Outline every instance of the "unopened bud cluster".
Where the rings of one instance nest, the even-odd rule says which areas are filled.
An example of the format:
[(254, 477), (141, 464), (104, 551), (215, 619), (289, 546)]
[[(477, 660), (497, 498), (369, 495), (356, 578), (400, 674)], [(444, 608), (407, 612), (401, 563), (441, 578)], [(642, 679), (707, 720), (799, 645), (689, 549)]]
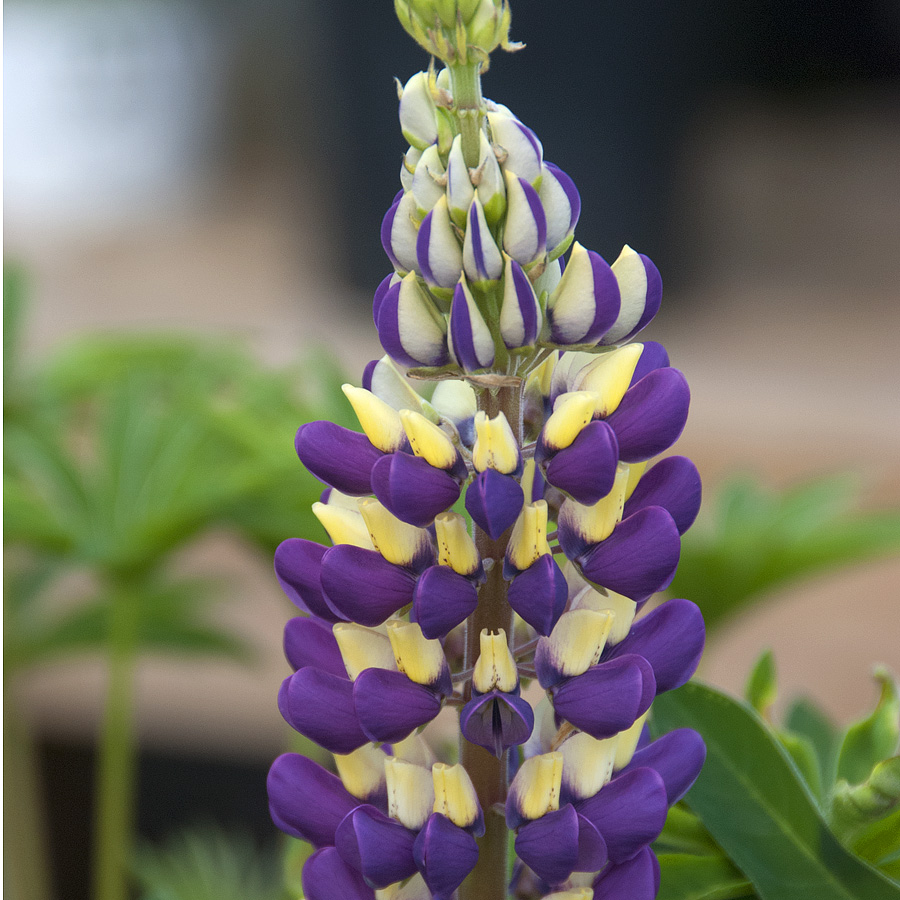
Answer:
[(473, 55), (486, 63), (489, 54), (500, 45), (509, 50), (517, 47), (509, 42), (510, 12), (507, 0), (395, 0), (395, 11), (405, 30), (431, 55), (449, 64), (466, 64)]
[[(278, 706), (290, 726), (335, 755), (336, 776), (300, 755), (280, 756), (269, 773), (270, 806), (279, 828), (316, 846), (302, 876), (307, 900), (450, 900), (477, 868), (498, 816), (515, 836), (514, 895), (524, 898), (652, 900), (658, 889), (658, 864), (649, 846), (698, 773), (706, 751), (698, 734), (684, 729), (650, 741), (644, 724), (655, 696), (685, 683), (698, 665), (704, 642), (703, 619), (693, 602), (672, 599), (647, 613), (644, 605), (674, 577), (682, 535), (699, 510), (701, 485), (692, 462), (666, 453), (684, 428), (690, 399), (686, 381), (656, 342), (628, 343), (653, 318), (661, 302), (661, 277), (650, 260), (626, 246), (613, 266), (572, 240), (581, 202), (571, 179), (544, 158), (539, 138), (504, 107), (483, 101), (475, 143), (466, 143), (446, 72), (420, 72), (401, 89), (400, 123), (409, 144), (401, 173), (402, 188), (383, 221), (382, 242), (394, 269), (374, 294), (374, 318), (387, 355), (366, 367), (361, 387), (343, 386), (360, 430), (318, 421), (301, 426), (295, 441), (298, 457), (327, 488), (313, 509), (332, 545), (291, 538), (278, 548), (274, 567), (282, 587), (301, 612), (285, 629), (285, 653), (295, 671), (282, 685)], [(463, 38), (493, 3), (429, 3), (436, 18), (428, 32), (418, 2), (397, 0), (406, 29), (441, 35), (455, 22)], [(461, 752), (438, 759), (420, 731), (448, 707), (458, 712)], [(502, 760), (500, 794), (483, 803), (467, 760)]]

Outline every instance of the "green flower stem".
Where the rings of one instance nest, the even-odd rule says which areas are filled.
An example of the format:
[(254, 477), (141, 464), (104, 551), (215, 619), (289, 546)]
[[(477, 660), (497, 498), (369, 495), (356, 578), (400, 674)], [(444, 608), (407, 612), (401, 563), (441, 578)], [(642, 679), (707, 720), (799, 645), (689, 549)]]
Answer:
[(484, 109), (484, 105), (480, 81), (481, 61), (470, 59), (467, 63), (450, 66), (450, 73), (453, 98), (453, 112), (458, 124), (464, 160), (469, 168), (478, 167), (480, 152), (480, 133)]
[[(500, 759), (460, 737), (460, 760), (471, 778), (485, 816), (486, 832), (478, 841), (479, 857), (475, 868), (460, 888), (458, 900), (503, 900), (507, 895), (507, 868), (508, 834), (503, 815), (495, 809), (495, 804), (504, 805), (506, 800), (508, 751)], [(512, 527), (496, 541), (476, 526), (475, 541), (482, 559), (494, 561), (480, 590), (478, 607), (467, 623), (464, 669), (472, 668), (479, 654), (481, 629), (495, 630), (502, 628), (511, 639), (513, 626), (513, 613), (507, 599), (507, 585), (502, 576), (503, 561)], [(479, 398), (479, 407), (492, 417), (502, 411), (515, 431), (521, 432), (521, 412), (520, 389), (516, 387), (482, 392)], [(472, 690), (467, 686), (467, 700)]]
[(108, 657), (108, 685), (97, 764), (94, 870), (94, 900), (128, 900), (128, 873), (134, 838), (135, 778), (136, 772), (136, 742), (133, 703), (139, 627), (139, 593), (135, 585), (125, 580), (115, 583), (110, 618)]
[(4, 826), (3, 848), (6, 865), (4, 871), (4, 887), (8, 900), (50, 900), (50, 869), (45, 834), (42, 822), (42, 805), (34, 743), (29, 729), (21, 714), (12, 690), (8, 672), (4, 673), (3, 704), (3, 758), (5, 779), (3, 804)]

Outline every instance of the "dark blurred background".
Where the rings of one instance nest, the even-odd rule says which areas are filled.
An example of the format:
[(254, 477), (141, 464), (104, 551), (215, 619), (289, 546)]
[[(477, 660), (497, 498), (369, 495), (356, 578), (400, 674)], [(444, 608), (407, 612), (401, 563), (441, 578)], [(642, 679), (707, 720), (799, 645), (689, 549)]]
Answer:
[[(496, 54), (483, 89), (537, 131), (548, 157), (572, 175), (584, 201), (577, 239), (612, 261), (625, 241), (658, 262), (668, 292), (650, 337), (664, 341), (691, 381), (695, 407), (680, 450), (696, 458), (710, 490), (727, 474), (744, 468), (777, 487), (837, 469), (857, 472), (871, 508), (900, 503), (897, 256), (900, 245), (900, 6), (891, 0), (755, 0), (611, 3), (513, 0), (513, 37), (528, 47), (515, 55)], [(25, 348), (34, 358), (87, 331), (174, 330), (242, 337), (267, 363), (280, 363), (317, 344), (328, 346), (354, 380), (378, 349), (369, 316), (372, 291), (389, 269), (378, 240), (380, 219), (396, 190), (402, 152), (392, 75), (404, 81), (428, 61), (397, 24), (389, 1), (324, 0), (7, 0), (4, 16), (6, 258), (24, 266), (31, 296)], [(257, 650), (254, 663), (145, 661), (139, 673), (138, 708), (142, 743), (140, 827), (147, 838), (207, 815), (269, 833), (262, 784), (269, 760), (286, 744), (274, 697), (286, 667), (280, 657), (280, 628), (290, 612), (266, 567), (226, 536), (212, 537), (184, 563), (189, 570), (201, 558), (224, 572), (232, 588), (223, 615)], [(900, 669), (896, 637), (896, 560), (783, 593), (761, 613), (722, 634), (706, 656), (704, 676), (734, 691), (762, 645), (775, 646), (785, 693), (806, 689), (843, 721), (869, 702), (868, 664), (877, 658)], [(94, 660), (47, 667), (20, 688), (42, 742), (62, 898), (83, 898), (90, 749), (99, 716), (104, 666)]]

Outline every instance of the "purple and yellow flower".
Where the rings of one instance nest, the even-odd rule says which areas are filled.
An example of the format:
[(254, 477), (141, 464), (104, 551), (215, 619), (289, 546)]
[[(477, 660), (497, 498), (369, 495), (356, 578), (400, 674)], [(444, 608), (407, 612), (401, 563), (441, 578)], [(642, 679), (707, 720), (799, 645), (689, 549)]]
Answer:
[[(649, 741), (645, 727), (655, 696), (684, 684), (697, 668), (705, 639), (701, 611), (686, 599), (647, 603), (670, 583), (678, 563), (681, 537), (697, 515), (702, 490), (697, 470), (686, 457), (666, 455), (684, 428), (690, 400), (686, 379), (656, 342), (630, 343), (654, 319), (663, 287), (653, 262), (626, 246), (612, 265), (573, 240), (582, 202), (570, 177), (543, 157), (542, 142), (511, 111), (479, 94), (480, 55), (509, 42), (506, 0), (397, 0), (403, 26), (448, 68), (415, 74), (400, 91), (400, 127), (409, 145), (401, 169), (401, 188), (384, 219), (380, 237), (393, 270), (374, 291), (373, 316), (386, 356), (366, 366), (361, 385), (342, 388), (360, 428), (313, 421), (300, 427), (294, 444), (301, 461), (325, 488), (313, 510), (329, 541), (289, 538), (276, 550), (275, 575), (300, 613), (285, 626), (284, 649), (291, 668), (277, 699), (286, 722), (334, 756), (331, 767), (289, 753), (273, 763), (268, 784), (272, 818), (281, 829), (316, 848), (303, 869), (303, 887), (309, 900), (502, 900), (507, 896), (506, 855), (511, 831), (517, 860), (513, 876), (518, 896), (546, 900), (651, 899), (659, 887), (659, 868), (650, 846), (698, 774), (706, 753), (700, 736), (686, 728)], [(451, 750), (444, 734), (439, 756), (423, 736), (438, 718), (454, 727), (459, 749)]]

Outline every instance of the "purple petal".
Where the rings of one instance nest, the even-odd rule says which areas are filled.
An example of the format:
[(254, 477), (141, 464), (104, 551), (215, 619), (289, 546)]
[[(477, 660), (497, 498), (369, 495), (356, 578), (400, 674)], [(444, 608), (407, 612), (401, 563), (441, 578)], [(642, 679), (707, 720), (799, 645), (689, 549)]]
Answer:
[(545, 161), (544, 165), (551, 173), (562, 189), (568, 201), (570, 209), (570, 219), (567, 228), (559, 235), (548, 236), (548, 249), (552, 249), (574, 229), (580, 216), (581, 208), (581, 199), (578, 191), (572, 179), (559, 167), (552, 163)]
[(669, 732), (636, 752), (628, 766), (623, 769), (623, 773), (645, 766), (656, 771), (661, 777), (665, 785), (668, 805), (672, 806), (684, 797), (699, 775), (706, 758), (706, 746), (700, 734), (688, 727)]
[[(541, 324), (539, 307), (531, 282), (519, 263), (510, 259), (508, 273), (511, 277), (514, 299), (509, 301), (515, 303), (514, 311), (518, 312), (509, 325), (504, 325), (506, 313), (502, 313), (500, 322), (501, 334), (507, 347), (511, 349), (534, 344), (538, 337)], [(505, 285), (504, 297), (509, 285)]]
[[(420, 306), (432, 302), (420, 294), (414, 286), (407, 286), (403, 295), (404, 284), (401, 280), (388, 289), (380, 304), (377, 326), (380, 341), (386, 352), (394, 359), (406, 366), (440, 366), (450, 362), (445, 333), (441, 333), (441, 328), (431, 320), (430, 314)], [(404, 340), (404, 335), (417, 355), (412, 355)], [(410, 327), (413, 332), (414, 342), (410, 340)], [(427, 334), (422, 334), (423, 325), (428, 329)], [(405, 324), (401, 331), (401, 319)]]
[(424, 636), (429, 639), (443, 638), (451, 630), (466, 620), (476, 609), (478, 602), (477, 590), (469, 579), (446, 566), (433, 566), (426, 570), (419, 579), (416, 585), (411, 618), (418, 623)]
[(302, 611), (309, 612), (321, 619), (333, 623), (342, 620), (342, 616), (331, 607), (323, 593), (321, 583), (321, 561), (328, 547), (307, 540), (292, 538), (281, 543), (275, 552), (274, 565), (276, 576), (285, 594)]
[(302, 885), (304, 897), (308, 900), (374, 900), (374, 891), (366, 885), (360, 873), (354, 870), (343, 861), (334, 847), (326, 847), (313, 854), (305, 863), (302, 875)]
[(655, 900), (660, 885), (660, 867), (655, 855), (651, 849), (647, 846), (631, 859), (619, 865), (608, 865), (593, 883), (594, 891), (593, 900)]
[(608, 853), (605, 841), (595, 826), (586, 818), (579, 813), (578, 818), (579, 831), (578, 836), (578, 858), (574, 871), (579, 872), (597, 872), (607, 863)]
[(416, 864), (433, 896), (437, 898), (449, 898), (471, 872), (478, 860), (478, 847), (474, 837), (441, 814), (436, 812), (430, 816), (415, 842), (414, 851)]
[(400, 672), (372, 668), (362, 671), (353, 684), (353, 697), (360, 724), (371, 741), (395, 743), (406, 738), (417, 728), (432, 720), (441, 709), (441, 699), (433, 690), (413, 682)]
[(671, 456), (660, 461), (643, 475), (629, 500), (625, 504), (624, 517), (628, 517), (640, 509), (651, 506), (658, 506), (667, 510), (672, 517), (680, 534), (684, 534), (695, 520), (700, 508), (702, 489), (700, 477), (695, 465), (684, 456)]
[(284, 681), (278, 695), (279, 710), (287, 723), (297, 731), (331, 752), (347, 754), (367, 743), (369, 739), (361, 728), (354, 703), (353, 685), (346, 676), (342, 678), (312, 667), (306, 667), (298, 671)]
[(578, 803), (578, 811), (595, 825), (605, 840), (610, 860), (614, 865), (625, 862), (658, 837), (665, 823), (668, 810), (665, 785), (661, 777), (655, 770), (646, 767), (632, 770), (613, 779), (594, 796)]
[(568, 585), (562, 572), (551, 555), (545, 554), (513, 579), (508, 591), (508, 602), (518, 615), (540, 634), (548, 636), (565, 609), (568, 593)]
[[(580, 287), (575, 284), (562, 281), (557, 289), (559, 299), (553, 307), (548, 309), (548, 315), (551, 325), (551, 341), (562, 345), (595, 343), (611, 328), (619, 314), (621, 301), (618, 282), (608, 263), (598, 254), (593, 251), (585, 250), (591, 271), (589, 293), (587, 285)], [(592, 315), (586, 328), (573, 329), (574, 323), (568, 323), (568, 316), (576, 307), (587, 312), (584, 304), (590, 304)]]
[(520, 485), (513, 477), (502, 474), (493, 469), (487, 469), (475, 477), (466, 492), (465, 506), (475, 523), (494, 540), (498, 539), (505, 531), (513, 525), (521, 510), (524, 502), (524, 494)]
[(667, 586), (674, 575), (680, 554), (680, 537), (675, 524), (670, 515), (660, 507), (649, 507), (638, 512), (618, 524), (609, 538), (591, 548), (578, 560), (584, 577), (594, 583), (636, 600), (642, 600)]
[[(373, 375), (381, 360), (376, 359), (367, 363), (363, 371), (361, 382), (361, 386), (366, 390), (372, 391)], [(376, 318), (376, 326), (377, 324), (377, 316)]]
[(520, 696), (494, 691), (470, 700), (460, 713), (460, 727), (463, 735), (469, 742), (482, 747), (499, 759), (508, 747), (524, 744), (530, 737), (534, 727), (534, 713), (530, 704)]
[(646, 340), (643, 344), (643, 349), (632, 377), (629, 387), (634, 385), (652, 371), (661, 368), (669, 367), (670, 363), (668, 353), (661, 343)]
[(546, 247), (547, 228), (546, 215), (537, 192), (529, 182), (517, 176), (513, 176), (514, 180), (508, 180), (508, 185), (514, 185), (517, 180), (523, 195), (518, 197), (514, 189), (507, 190), (508, 205), (505, 228), (503, 236), (503, 247), (508, 255), (523, 265), (527, 265), (544, 254)]
[(408, 878), (416, 873), (416, 865), (413, 855), (413, 846), (416, 835), (398, 822), (383, 814), (373, 806), (361, 805), (346, 816), (336, 831), (336, 846), (341, 856), (347, 864), (359, 870), (368, 884), (377, 889), (382, 889), (395, 882)]
[(331, 604), (350, 620), (369, 627), (377, 626), (412, 601), (415, 587), (415, 576), (406, 569), (388, 562), (378, 552), (346, 544), (340, 544), (327, 551), (322, 560), (322, 586)]
[(426, 282), (430, 284), (436, 284), (434, 274), (430, 265), (429, 255), (430, 239), (432, 224), (435, 211), (431, 210), (424, 218), (419, 228), (416, 244), (416, 253), (418, 266), (421, 273)]
[(568, 494), (579, 503), (591, 506), (609, 494), (613, 487), (619, 455), (615, 433), (607, 423), (602, 421), (592, 421), (582, 430), (571, 445), (556, 453), (546, 467), (547, 482)]
[(377, 326), (381, 305), (387, 292), (391, 286), (392, 279), (396, 276), (392, 273), (382, 280), (376, 289), (373, 300), (373, 318), (376, 325)]
[(637, 324), (623, 337), (617, 340), (620, 344), (629, 341), (647, 326), (659, 311), (662, 295), (662, 283), (661, 276), (657, 267), (645, 254), (639, 254), (645, 269), (647, 280), (646, 294), (644, 310)]
[(381, 242), (384, 250), (393, 265), (398, 269), (405, 269), (406, 267), (402, 265), (394, 253), (392, 242), (392, 235), (394, 220), (402, 198), (403, 194), (402, 191), (395, 199), (383, 218), (380, 231)]
[(473, 310), (469, 304), (463, 284), (459, 283), (455, 288), (451, 308), (449, 326), (453, 353), (457, 361), (466, 372), (473, 372), (477, 370), (490, 367), (494, 361), (494, 349), (489, 330), (483, 320), (478, 321), (477, 306), (474, 310), (475, 320), (473, 322)]
[(551, 886), (560, 884), (568, 878), (574, 870), (579, 858), (579, 818), (574, 808), (569, 804), (560, 809), (549, 813), (520, 827), (515, 842), (515, 851), (519, 858), (541, 878)]
[(460, 484), (446, 472), (432, 466), (422, 458), (399, 452), (382, 457), (372, 469), (371, 484), (376, 497), (390, 512), (402, 521), (420, 527), (425, 527), (431, 523), (435, 516), (451, 507), (460, 495)]
[(340, 779), (309, 759), (298, 754), (283, 754), (274, 761), (268, 774), (267, 783), (270, 811), (275, 824), (284, 832), (319, 847), (335, 844), (335, 831), (345, 816), (361, 803), (344, 788)]
[(552, 702), (557, 715), (593, 737), (600, 739), (609, 737), (630, 727), (647, 709), (655, 694), (655, 683), (651, 666), (639, 656), (632, 654), (599, 664), (551, 689)]
[(697, 668), (704, 648), (705, 630), (702, 614), (696, 604), (685, 599), (674, 599), (664, 603), (634, 624), (629, 634), (618, 644), (611, 648), (610, 658), (625, 654), (638, 654), (649, 662), (653, 669), (658, 693), (674, 689), (687, 682)]
[(300, 459), (309, 471), (322, 482), (346, 494), (361, 496), (371, 493), (370, 475), (374, 463), (383, 456), (382, 452), (372, 445), (366, 436), (326, 421), (316, 421), (299, 427), (295, 440), (295, 449)]
[(317, 619), (302, 617), (294, 617), (286, 623), (284, 631), (284, 650), (286, 658), (295, 671), (310, 666), (342, 678), (346, 677), (346, 670), (336, 641), (329, 625)]
[(690, 391), (685, 377), (679, 370), (668, 367), (654, 370), (627, 390), (618, 408), (606, 419), (615, 431), (622, 461), (631, 463), (647, 460), (669, 448), (680, 437), (686, 422), (690, 400)]

